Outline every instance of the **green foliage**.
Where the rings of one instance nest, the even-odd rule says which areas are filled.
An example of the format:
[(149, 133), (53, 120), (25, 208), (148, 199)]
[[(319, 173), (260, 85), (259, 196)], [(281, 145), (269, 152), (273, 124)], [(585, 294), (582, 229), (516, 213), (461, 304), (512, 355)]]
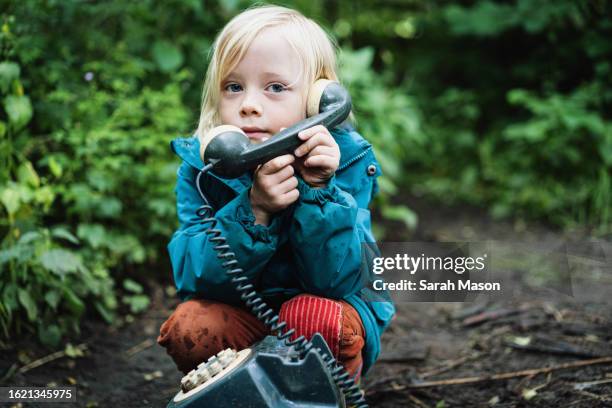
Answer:
[[(150, 306), (139, 272), (155, 278), (169, 275), (165, 247), (177, 224), (173, 190), (178, 162), (167, 146), (172, 138), (192, 132), (196, 124), (207, 55), (216, 33), (229, 18), (251, 3), (239, 0), (217, 2), (144, 0), (136, 2), (110, 1), (102, 2), (22, 0), (3, 3), (0, 9), (0, 305), (0, 341), (35, 332), (43, 343), (56, 346), (69, 332), (77, 332), (82, 318), (95, 313), (112, 322), (120, 305), (134, 314)], [(290, 3), (334, 32), (342, 45), (341, 76), (352, 93), (357, 129), (373, 143), (385, 177), (379, 178), (381, 193), (376, 204), (384, 216), (414, 228), (417, 216), (401, 202), (407, 192), (435, 197), (444, 202), (462, 201), (486, 206), (494, 216), (541, 219), (563, 226), (593, 226), (602, 234), (612, 231), (611, 210), (612, 125), (609, 114), (612, 103), (610, 76), (612, 22), (606, 2), (519, 0), (512, 2), (481, 0), (468, 5), (448, 1), (350, 2), (346, 0), (330, 3), (297, 0)]]
[[(533, 0), (519, 0), (514, 4), (479, 0), (471, 7), (449, 5), (439, 9), (440, 22), (429, 29), (444, 31), (438, 24), (446, 24), (448, 56), (465, 63), (465, 68), (450, 77), (444, 67), (432, 69), (454, 87), (443, 90), (440, 97), (427, 97), (428, 89), (420, 87), (424, 109), (434, 114), (427, 130), (432, 136), (433, 159), (444, 163), (433, 178), (420, 181), (417, 188), (435, 195), (489, 205), (493, 215), (500, 217), (516, 216), (542, 219), (566, 227), (591, 226), (601, 233), (612, 232), (610, 190), (612, 123), (606, 113), (612, 104), (612, 90), (610, 86), (610, 60), (612, 48), (606, 40), (612, 30), (612, 20), (605, 13), (605, 5), (595, 3), (590, 6), (570, 1), (549, 3)], [(494, 58), (482, 55), (485, 50), (503, 46), (507, 52)], [(457, 55), (449, 47), (459, 47), (461, 42), (471, 44), (474, 50)], [(474, 62), (479, 62), (484, 66), (476, 68)], [(436, 168), (427, 164), (423, 170)]]
[(552, 220), (562, 224), (562, 215), (572, 215), (579, 223), (604, 226), (610, 224), (610, 194), (612, 190), (607, 169), (612, 168), (612, 122), (606, 121), (589, 107), (598, 102), (600, 90), (591, 85), (577, 90), (567, 96), (554, 93), (547, 97), (539, 97), (525, 90), (515, 89), (508, 93), (508, 103), (525, 108), (530, 114), (529, 119), (506, 126), (502, 132), (503, 137), (498, 143), (504, 144), (505, 160), (495, 161), (490, 152), (483, 148), (481, 158), (486, 179), (496, 185), (500, 199), (493, 209), (498, 215), (511, 215), (513, 206), (524, 208), (531, 207), (550, 215)]
[[(175, 226), (173, 187), (175, 181), (176, 161), (169, 150), (169, 141), (180, 132), (189, 129), (194, 118), (181, 99), (193, 76), (190, 70), (182, 68), (186, 56), (177, 47), (160, 38), (151, 51), (144, 47), (147, 37), (157, 33), (156, 21), (149, 20), (150, 14), (138, 15), (146, 5), (133, 5), (126, 21), (119, 1), (102, 10), (98, 5), (69, 2), (53, 5), (31, 1), (14, 4), (10, 14), (3, 14), (0, 73), (0, 115), (1, 150), (0, 191), (1, 231), (0, 262), (3, 272), (1, 277), (0, 338), (5, 339), (35, 331), (43, 343), (55, 347), (66, 333), (78, 333), (80, 320), (86, 312), (94, 312), (112, 323), (118, 305), (114, 282), (137, 265), (164, 265), (163, 249)], [(134, 314), (148, 308), (149, 298), (142, 290), (137, 294), (128, 286), (120, 299)], [(108, 27), (91, 28), (103, 22), (122, 31), (118, 39)], [(141, 22), (129, 22), (132, 17)]]
[[(95, 306), (104, 317), (113, 311), (116, 302), (113, 291), (113, 283), (106, 270), (101, 264), (89, 262), (87, 267), (84, 261), (87, 251), (77, 251), (66, 244), (78, 245), (79, 240), (61, 227), (52, 229), (40, 228), (34, 229), (21, 235), (18, 227), (12, 227), (10, 236), (5, 238), (4, 249), (0, 250), (0, 266), (4, 272), (0, 284), (0, 293), (3, 300), (0, 306), (0, 329), (3, 338), (29, 331), (37, 332), (41, 342), (50, 346), (57, 346), (64, 332), (78, 332), (80, 319), (85, 311), (85, 299), (92, 298)], [(6, 245), (6, 241), (12, 242), (10, 246)]]
[[(398, 84), (398, 95), (404, 94), (419, 120), (406, 113), (406, 122), (419, 124), (410, 132), (394, 130), (395, 143), (403, 152), (403, 161), (394, 163), (404, 175), (397, 187), (418, 196), (426, 195), (447, 203), (466, 202), (485, 207), (496, 217), (517, 217), (542, 220), (564, 227), (586, 227), (601, 235), (612, 232), (610, 189), (610, 153), (612, 93), (611, 78), (612, 43), (608, 40), (612, 34), (609, 3), (601, 2), (518, 0), (511, 2), (486, 0), (464, 3), (439, 0), (434, 2), (396, 2), (386, 5), (368, 2), (361, 4), (357, 13), (351, 2), (340, 1), (329, 18), (337, 35), (357, 49), (366, 44), (373, 47), (373, 64), (382, 78), (389, 78), (386, 84)], [(372, 82), (372, 94), (382, 92), (376, 82)], [(363, 98), (356, 98), (356, 105), (363, 103)], [(370, 138), (378, 136), (364, 132)]]
[[(417, 222), (416, 214), (405, 205), (392, 203), (392, 198), (397, 195), (399, 186), (403, 177), (402, 163), (407, 160), (409, 145), (420, 145), (424, 144), (420, 115), (412, 98), (389, 84), (388, 79), (378, 76), (372, 68), (374, 50), (370, 47), (354, 51), (344, 48), (340, 57), (341, 76), (356, 103), (354, 111), (357, 127), (375, 147), (375, 153), (382, 167), (384, 177), (380, 179), (380, 194), (377, 199), (377, 204), (385, 218), (401, 222), (410, 230), (415, 229)], [(384, 234), (384, 230), (379, 230), (379, 234)], [(402, 139), (396, 136), (403, 135)]]
[(148, 297), (143, 294), (143, 287), (136, 282), (130, 279), (126, 279), (124, 282), (124, 289), (130, 294), (123, 297), (124, 303), (128, 304), (132, 313), (136, 313), (140, 312), (144, 310), (148, 307), (150, 301)]

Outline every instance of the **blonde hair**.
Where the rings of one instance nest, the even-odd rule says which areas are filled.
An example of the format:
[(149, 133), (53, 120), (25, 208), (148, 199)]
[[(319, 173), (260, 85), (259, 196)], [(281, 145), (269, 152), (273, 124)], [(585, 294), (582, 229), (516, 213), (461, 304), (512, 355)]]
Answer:
[(329, 35), (315, 22), (295, 10), (284, 7), (271, 5), (261, 6), (257, 5), (248, 9), (234, 17), (225, 26), (216, 38), (211, 49), (212, 55), (207, 71), (203, 90), (201, 111), (196, 135), (201, 141), (206, 133), (213, 128), (221, 124), (218, 112), (218, 107), (221, 91), (221, 83), (231, 72), (241, 60), (255, 37), (264, 29), (270, 27), (278, 27), (283, 31), (283, 36), (289, 43), (298, 56), (302, 68), (298, 81), (302, 79), (304, 84), (312, 84), (318, 79), (326, 79), (338, 81), (337, 71), (336, 52), (338, 46), (334, 38)]

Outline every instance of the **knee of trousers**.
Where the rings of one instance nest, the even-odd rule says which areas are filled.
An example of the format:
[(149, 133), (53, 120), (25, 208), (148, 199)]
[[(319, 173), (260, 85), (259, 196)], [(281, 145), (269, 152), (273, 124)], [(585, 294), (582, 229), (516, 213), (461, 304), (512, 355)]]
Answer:
[(221, 305), (203, 300), (189, 300), (178, 305), (174, 312), (167, 321), (163, 323), (160, 329), (160, 334), (157, 340), (160, 345), (166, 348), (167, 352), (174, 360), (180, 370), (184, 372), (188, 372), (199, 364), (220, 351), (231, 346), (227, 340), (228, 322), (228, 314)]
[(342, 318), (342, 307), (341, 303), (333, 300), (308, 294), (301, 294), (283, 303), (279, 315), (280, 319), (287, 322), (288, 328), (294, 328), (295, 332), (291, 339), (304, 335), (309, 340), (316, 331), (323, 336), (334, 356), (338, 356), (339, 351), (342, 326), (341, 322)]

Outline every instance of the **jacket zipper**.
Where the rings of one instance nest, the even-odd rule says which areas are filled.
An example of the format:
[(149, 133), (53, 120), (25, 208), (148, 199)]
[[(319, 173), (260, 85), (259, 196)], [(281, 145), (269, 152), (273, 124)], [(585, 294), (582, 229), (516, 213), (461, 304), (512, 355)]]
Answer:
[(369, 146), (368, 148), (359, 154), (350, 159), (338, 168), (337, 171), (340, 171), (347, 167), (351, 164), (365, 156), (372, 148), (372, 146)]

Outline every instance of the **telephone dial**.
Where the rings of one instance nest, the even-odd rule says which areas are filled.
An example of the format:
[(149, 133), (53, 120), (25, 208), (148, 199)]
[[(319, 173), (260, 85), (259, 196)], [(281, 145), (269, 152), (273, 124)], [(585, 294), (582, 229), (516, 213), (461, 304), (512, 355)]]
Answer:
[(346, 120), (351, 110), (351, 98), (347, 91), (338, 82), (322, 79), (315, 82), (310, 88), (307, 104), (307, 118), (284, 130), (262, 143), (252, 145), (242, 130), (236, 126), (223, 125), (213, 129), (202, 139), (200, 154), (205, 165), (196, 178), (196, 186), (205, 203), (196, 212), (202, 223), (210, 225), (205, 232), (214, 243), (218, 258), (223, 260), (223, 266), (248, 308), (275, 336), (269, 335), (252, 347), (241, 351), (226, 349), (199, 365), (181, 380), (181, 389), (169, 403), (167, 408), (215, 408), (220, 407), (281, 408), (367, 407), (363, 394), (345, 369), (336, 362), (323, 337), (317, 332), (310, 341), (303, 336), (290, 340), (295, 329), (288, 329), (286, 322), (279, 322), (279, 316), (267, 305), (249, 282), (220, 230), (215, 228), (217, 221), (213, 216), (214, 212), (200, 186), (200, 177), (209, 171), (226, 178), (234, 178), (280, 155), (291, 153), (303, 142), (297, 136), (301, 131), (317, 125), (333, 128)]

